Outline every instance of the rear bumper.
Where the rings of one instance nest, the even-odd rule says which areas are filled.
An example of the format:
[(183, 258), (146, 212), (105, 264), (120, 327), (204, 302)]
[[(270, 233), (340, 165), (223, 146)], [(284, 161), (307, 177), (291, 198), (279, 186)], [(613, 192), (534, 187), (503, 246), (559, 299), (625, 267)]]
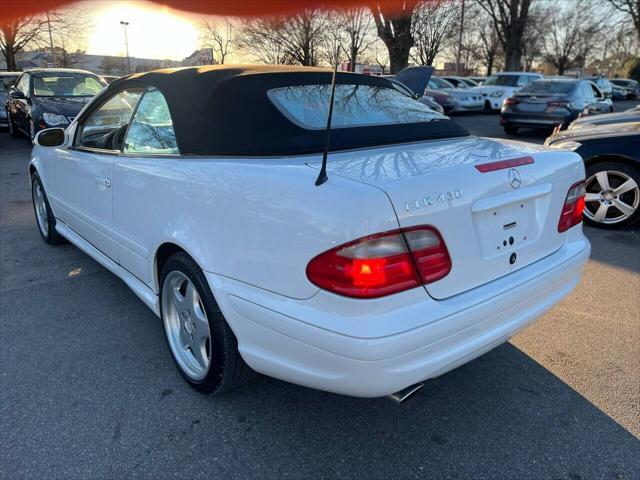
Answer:
[(523, 114), (519, 113), (503, 112), (501, 115), (500, 123), (503, 125), (507, 124), (519, 127), (538, 128), (552, 128), (559, 124), (565, 127), (577, 117), (577, 113), (575, 114), (571, 112), (560, 115), (544, 114)]
[(348, 300), (322, 291), (307, 301), (290, 299), (210, 273), (206, 275), (222, 311), (237, 337), (240, 351), (245, 361), (258, 372), (300, 385), (327, 391), (361, 397), (375, 397), (387, 395), (417, 382), (438, 376), (496, 347), (541, 316), (568, 295), (580, 280), (583, 268), (590, 254), (590, 246), (580, 228), (572, 228), (563, 247), (552, 255), (498, 280), (445, 300), (435, 301), (419, 289), (392, 296), (386, 309), (380, 309), (378, 302)]
[(484, 100), (471, 100), (469, 101), (457, 101), (454, 106), (454, 108), (450, 111), (453, 113), (472, 111), (482, 111), (484, 108)]

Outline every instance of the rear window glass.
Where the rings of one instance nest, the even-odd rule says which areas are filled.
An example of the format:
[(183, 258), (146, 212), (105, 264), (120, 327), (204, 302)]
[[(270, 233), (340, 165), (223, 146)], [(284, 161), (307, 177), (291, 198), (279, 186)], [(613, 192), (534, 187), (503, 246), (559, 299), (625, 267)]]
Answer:
[[(448, 119), (443, 115), (435, 112), (424, 105), (391, 88), (367, 85), (353, 85), (343, 84), (336, 86), (335, 98), (332, 121), (332, 129), (341, 128), (428, 122)], [(272, 89), (268, 90), (268, 97), (281, 112), (294, 123), (306, 129), (326, 129), (331, 85), (300, 85)]]
[(567, 94), (573, 91), (576, 87), (577, 83), (573, 82), (555, 81), (537, 81), (524, 87), (520, 91), (520, 93), (536, 93), (559, 94)]

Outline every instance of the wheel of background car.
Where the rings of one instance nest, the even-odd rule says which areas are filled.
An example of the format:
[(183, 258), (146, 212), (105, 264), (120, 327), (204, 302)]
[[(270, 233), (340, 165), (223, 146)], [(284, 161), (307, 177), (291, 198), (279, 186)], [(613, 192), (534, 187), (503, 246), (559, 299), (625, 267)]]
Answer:
[(632, 225), (640, 220), (640, 171), (620, 162), (604, 162), (590, 165), (587, 169), (586, 191), (584, 216), (587, 223), (603, 228), (618, 228)]
[(7, 118), (9, 133), (10, 136), (16, 138), (20, 136), (20, 132), (19, 131), (16, 127), (11, 116), (10, 112), (7, 109)]
[(244, 362), (238, 350), (236, 337), (227, 324), (215, 300), (202, 271), (190, 257), (183, 253), (177, 253), (170, 257), (162, 269), (161, 278), (161, 312), (167, 341), (174, 361), (183, 378), (195, 389), (204, 393), (219, 393), (233, 389), (249, 381), (255, 374)]
[(53, 245), (65, 243), (65, 239), (59, 235), (55, 228), (55, 220), (45, 192), (38, 174), (34, 173), (31, 178), (32, 199), (37, 226), (40, 233), (45, 242)]
[(511, 125), (504, 125), (504, 130), (506, 134), (511, 135), (515, 135), (518, 133), (519, 127), (518, 127)]

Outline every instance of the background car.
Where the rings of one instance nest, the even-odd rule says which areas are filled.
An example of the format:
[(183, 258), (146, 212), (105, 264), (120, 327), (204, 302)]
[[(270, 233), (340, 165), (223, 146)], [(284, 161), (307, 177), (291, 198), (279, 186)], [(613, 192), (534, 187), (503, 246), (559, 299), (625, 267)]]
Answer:
[(484, 110), (495, 111), (500, 110), (505, 99), (512, 96), (523, 87), (535, 81), (544, 78), (541, 74), (526, 72), (502, 72), (488, 77), (480, 86), (471, 88), (473, 91), (479, 93), (483, 101)]
[(453, 101), (453, 107), (447, 111), (445, 108), (445, 113), (457, 113), (469, 111), (481, 111), (483, 108), (483, 103), (480, 94), (473, 89), (465, 87), (461, 88), (455, 88), (452, 84), (441, 78), (432, 76), (428, 83), (426, 94), (432, 95), (433, 90), (444, 93), (450, 96)]
[(421, 95), (418, 93), (412, 91), (409, 87), (405, 85), (400, 81), (396, 79), (391, 76), (384, 76), (387, 78), (393, 83), (394, 87), (404, 94), (419, 101), (431, 109), (440, 113), (444, 113), (443, 107), (432, 97), (428, 95)]
[(596, 116), (587, 116), (576, 119), (569, 125), (568, 129), (570, 130), (599, 125), (607, 125), (621, 123), (640, 122), (640, 105), (637, 106), (623, 112), (609, 113)]
[(8, 95), (10, 89), (13, 85), (20, 74), (20, 72), (0, 72), (0, 125), (7, 125), (7, 117), (6, 112), (5, 105)]
[(574, 120), (582, 114), (593, 115), (608, 112), (610, 106), (600, 103), (602, 95), (591, 81), (585, 80), (556, 79), (552, 80), (538, 80), (524, 87), (517, 93), (505, 101), (501, 110), (500, 123), (507, 134), (516, 134), (519, 128), (526, 127), (530, 128), (547, 129), (557, 126), (564, 129)]
[(468, 88), (478, 86), (478, 83), (468, 78), (456, 76), (445, 76), (439, 77), (447, 81), (453, 85), (457, 88)]
[(6, 103), (7, 120), (10, 134), (14, 136), (19, 136), (21, 132), (27, 135), (33, 140), (39, 130), (50, 127), (66, 127), (82, 109), (89, 100), (103, 89), (106, 84), (99, 76), (87, 71), (72, 69), (34, 69), (22, 73), (9, 92), (9, 97)]
[(585, 163), (586, 171), (586, 190), (584, 216), (587, 222), (600, 228), (617, 228), (635, 225), (640, 219), (640, 147), (640, 121), (620, 124), (596, 125), (589, 127), (558, 132), (546, 139), (545, 145), (561, 149), (571, 150), (581, 155)]
[(606, 77), (602, 76), (592, 76), (590, 77), (585, 77), (586, 79), (591, 81), (596, 84), (596, 85), (600, 90), (606, 98), (610, 99), (613, 95), (613, 86)]
[(631, 97), (632, 94), (631, 90), (625, 87), (620, 86), (613, 84), (612, 85), (612, 99), (617, 100), (624, 100)]
[(465, 78), (467, 78), (475, 82), (476, 82), (477, 85), (482, 85), (486, 79), (488, 77), (478, 76), (472, 76), (468, 77)]
[(629, 79), (613, 79), (609, 81), (615, 86), (626, 88), (628, 90), (629, 94), (628, 98), (636, 98), (640, 97), (640, 83), (635, 80)]

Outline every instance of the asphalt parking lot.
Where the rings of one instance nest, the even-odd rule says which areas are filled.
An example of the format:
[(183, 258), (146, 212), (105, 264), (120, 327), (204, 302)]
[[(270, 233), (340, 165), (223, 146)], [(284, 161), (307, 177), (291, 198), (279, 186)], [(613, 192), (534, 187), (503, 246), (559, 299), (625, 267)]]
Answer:
[[(421, 394), (399, 406), (385, 399), (357, 399), (311, 390), (264, 377), (224, 396), (204, 396), (188, 388), (174, 368), (164, 338), (162, 324), (121, 281), (73, 246), (50, 247), (40, 240), (35, 223), (28, 188), (27, 167), (30, 145), (26, 139), (13, 139), (0, 130), (0, 462), (1, 479), (38, 478), (312, 478), (427, 478), (640, 479), (640, 233), (636, 230), (610, 232), (585, 228), (594, 250), (578, 290), (533, 326), (502, 346), (472, 362), (427, 383)], [(504, 136), (496, 115), (475, 114), (455, 117), (472, 132), (488, 136)], [(516, 139), (541, 143), (545, 134), (526, 131)], [(618, 102), (618, 111), (632, 105)]]

